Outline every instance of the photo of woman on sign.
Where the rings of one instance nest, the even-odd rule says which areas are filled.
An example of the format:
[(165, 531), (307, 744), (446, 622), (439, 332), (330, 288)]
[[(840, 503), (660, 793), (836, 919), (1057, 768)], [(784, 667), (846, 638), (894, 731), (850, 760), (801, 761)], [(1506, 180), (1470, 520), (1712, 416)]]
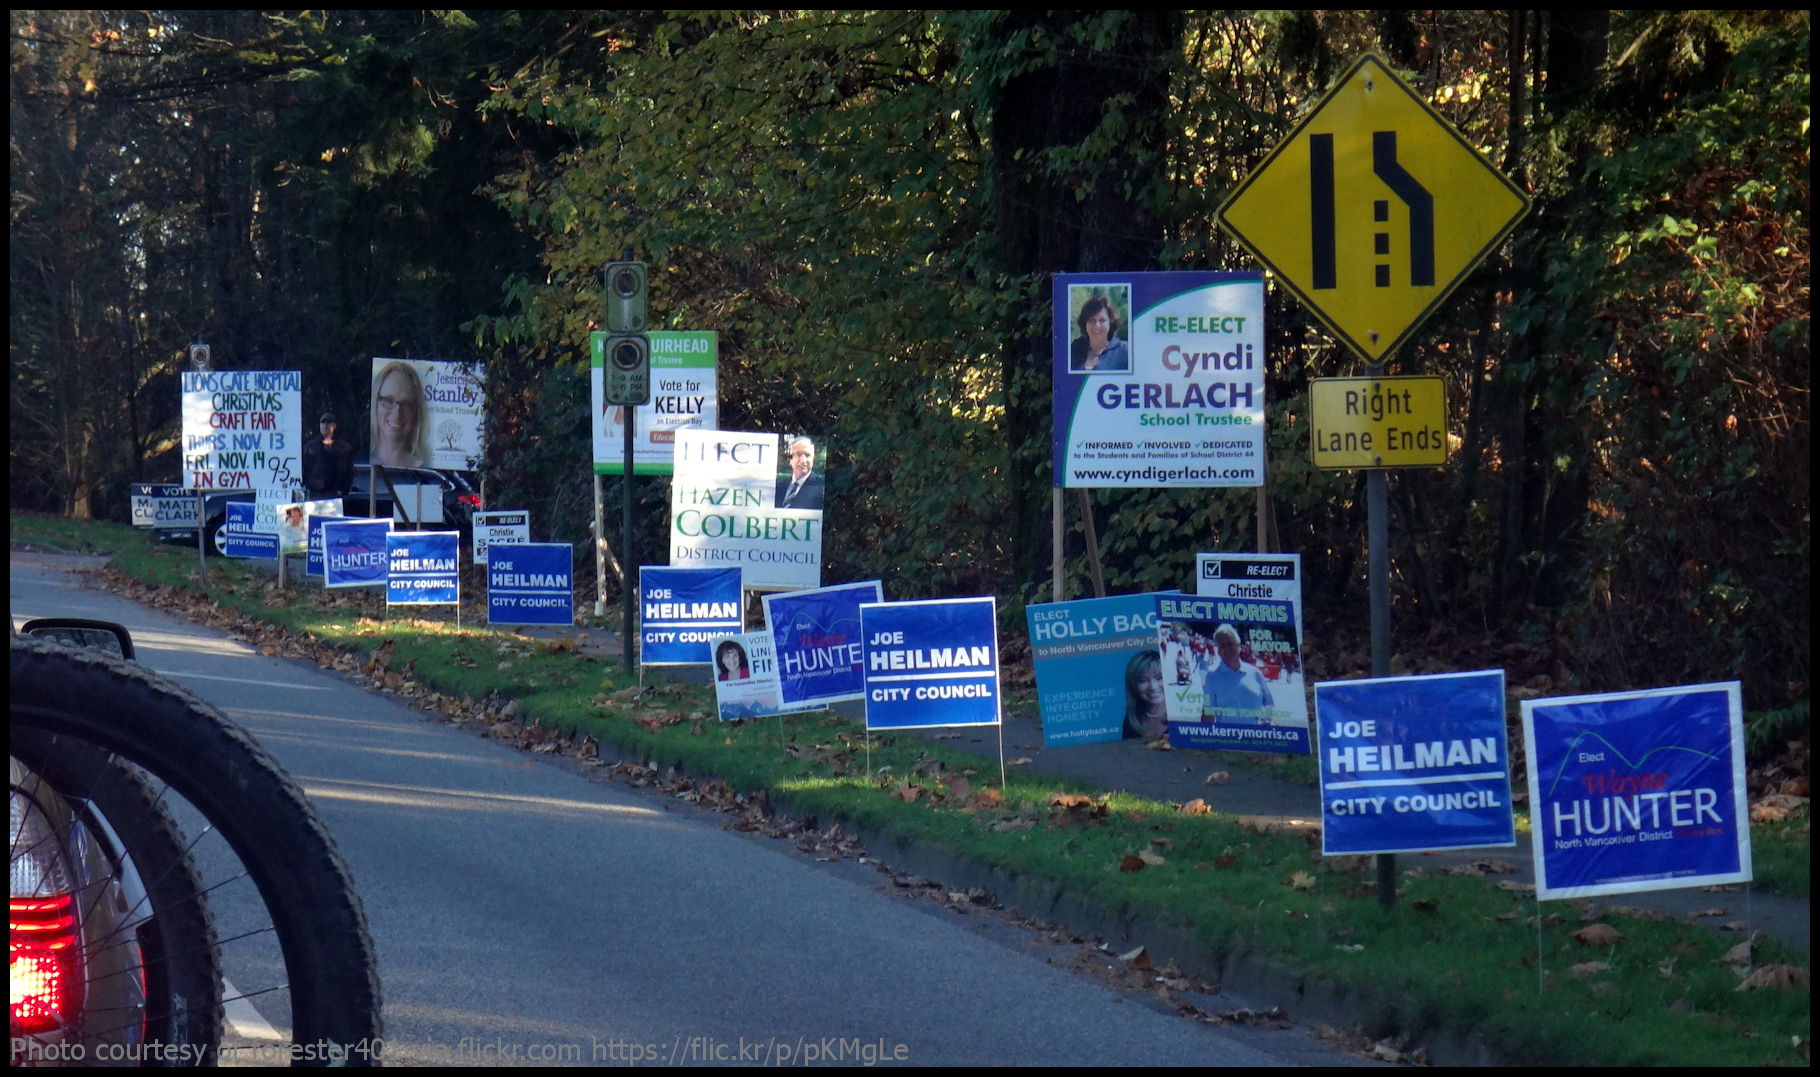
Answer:
[(1071, 342), (1069, 370), (1074, 373), (1125, 373), (1131, 371), (1131, 354), (1127, 341), (1118, 336), (1125, 323), (1125, 311), (1129, 310), (1129, 287), (1124, 285), (1110, 286), (1074, 286), (1069, 288), (1071, 307), (1080, 304), (1074, 318), (1075, 334)]
[(724, 681), (749, 679), (751, 675), (746, 651), (737, 643), (730, 639), (721, 643), (716, 654), (717, 663), (720, 668), (717, 680)]
[(1164, 678), (1160, 656), (1157, 650), (1145, 650), (1133, 656), (1127, 664), (1124, 675), (1125, 692), (1127, 703), (1124, 722), (1124, 737), (1128, 739), (1137, 737), (1152, 738), (1163, 736), (1167, 731), (1167, 720)]
[(373, 378), (371, 409), (371, 460), (374, 465), (390, 468), (420, 468), (428, 466), (431, 456), (428, 426), (424, 420), (425, 402), (422, 378), (410, 362), (395, 360), (382, 367)]

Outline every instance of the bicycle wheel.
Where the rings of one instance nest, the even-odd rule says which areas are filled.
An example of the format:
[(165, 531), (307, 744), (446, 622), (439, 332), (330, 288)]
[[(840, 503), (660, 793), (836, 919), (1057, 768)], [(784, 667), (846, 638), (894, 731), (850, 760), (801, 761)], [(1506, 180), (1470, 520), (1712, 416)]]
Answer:
[(139, 766), (189, 802), (239, 859), (265, 907), (282, 956), (289, 997), (293, 1064), (377, 1065), (381, 1049), (380, 994), (373, 947), (348, 868), (300, 789), (244, 729), (196, 696), (134, 664), (41, 641), (14, 638), (11, 648), (10, 714), (13, 727), (80, 741)]
[[(213, 919), (201, 881), (180, 828), (158, 791), (136, 767), (82, 742), (36, 730), (12, 729), (8, 753), (51, 787), (106, 848), (111, 867), (125, 882), (127, 923), (141, 955), (136, 969), (143, 987), (142, 1041), (184, 1048), (178, 1057), (210, 1063), (220, 1042), (222, 1019), (220, 958)], [(177, 1063), (160, 1055), (149, 1064)]]

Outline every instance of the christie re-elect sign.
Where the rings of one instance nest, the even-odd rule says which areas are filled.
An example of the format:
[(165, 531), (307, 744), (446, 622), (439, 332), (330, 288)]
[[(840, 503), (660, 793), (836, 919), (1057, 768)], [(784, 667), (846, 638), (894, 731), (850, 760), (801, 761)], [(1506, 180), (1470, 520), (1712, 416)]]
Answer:
[(990, 597), (861, 605), (861, 629), (864, 643), (866, 718), (869, 729), (885, 729), (998, 724), (1000, 720), (996, 602)]
[(1738, 682), (1526, 701), (1522, 705), (1538, 898), (1581, 898), (1632, 892), (1745, 882), (1752, 878), (1741, 695)]
[(524, 543), (494, 547), (490, 552), (488, 567), (488, 618), (490, 624), (520, 624), (573, 625), (573, 553), (571, 543)]
[(1515, 845), (1504, 710), (1504, 674), (1494, 671), (1317, 683), (1316, 688), (1324, 855), (1387, 853)]

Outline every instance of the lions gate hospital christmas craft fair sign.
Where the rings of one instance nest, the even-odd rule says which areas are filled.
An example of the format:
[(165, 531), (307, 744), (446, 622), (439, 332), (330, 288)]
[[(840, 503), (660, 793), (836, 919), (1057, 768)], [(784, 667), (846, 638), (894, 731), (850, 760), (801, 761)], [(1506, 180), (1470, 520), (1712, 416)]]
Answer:
[(297, 371), (186, 371), (181, 374), (183, 447), (182, 454), (183, 486), (198, 490), (231, 490), (287, 488), (301, 481), (301, 374)]
[(1264, 287), (1259, 272), (1157, 272), (1118, 274), (1059, 274), (1054, 277), (1054, 471), (1056, 485), (1068, 487), (1258, 487), (1264, 475)]

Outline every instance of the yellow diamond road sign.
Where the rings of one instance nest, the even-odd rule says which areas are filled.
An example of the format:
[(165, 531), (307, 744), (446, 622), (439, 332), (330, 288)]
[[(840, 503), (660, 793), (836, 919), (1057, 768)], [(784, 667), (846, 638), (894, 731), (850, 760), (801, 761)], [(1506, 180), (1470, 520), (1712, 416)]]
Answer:
[(1222, 222), (1343, 341), (1370, 361), (1378, 362), (1398, 347), (1529, 211), (1529, 199), (1374, 55), (1360, 59), (1234, 193), (1220, 211)]

